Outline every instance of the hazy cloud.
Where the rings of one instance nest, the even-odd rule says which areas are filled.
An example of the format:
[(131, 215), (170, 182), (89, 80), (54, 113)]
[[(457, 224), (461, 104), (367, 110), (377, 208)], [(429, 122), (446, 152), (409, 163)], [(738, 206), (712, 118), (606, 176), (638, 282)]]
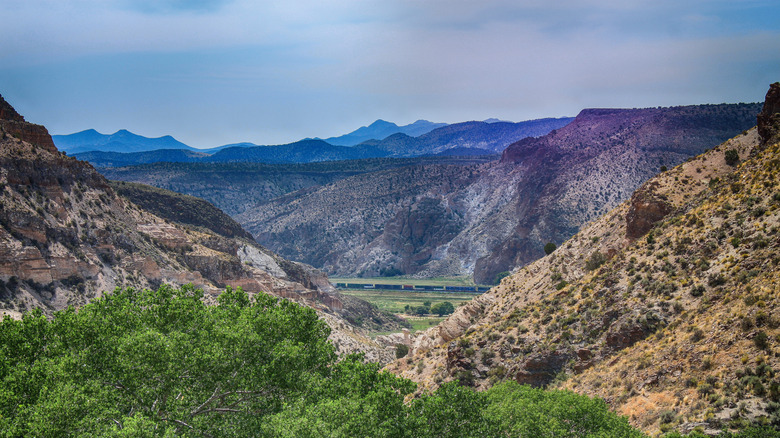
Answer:
[(780, 80), (780, 7), (775, 0), (720, 1), (624, 0), (480, 0), (361, 0), (273, 2), (246, 0), (71, 0), (0, 0), (0, 92), (31, 120), (46, 124), (53, 133), (67, 133), (92, 127), (107, 132), (125, 127), (145, 135), (171, 134), (184, 142), (203, 147), (235, 141), (279, 143), (305, 137), (338, 135), (381, 117), (406, 124), (419, 118), (450, 122), (491, 117), (518, 120), (537, 117), (573, 115), (585, 106), (651, 106), (762, 99), (768, 83)]

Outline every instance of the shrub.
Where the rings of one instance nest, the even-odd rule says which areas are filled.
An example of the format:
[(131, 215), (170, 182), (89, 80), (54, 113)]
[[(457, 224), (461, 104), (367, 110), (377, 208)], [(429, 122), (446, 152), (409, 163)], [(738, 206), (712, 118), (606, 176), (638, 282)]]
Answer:
[(503, 279), (503, 278), (507, 277), (511, 275), (511, 272), (507, 271), (504, 271), (499, 273), (495, 276), (493, 284), (497, 284), (496, 285), (500, 284)]
[(760, 349), (764, 350), (768, 348), (769, 347), (768, 338), (767, 334), (763, 331), (759, 331), (753, 339), (755, 346)]
[(433, 305), (430, 309), (431, 313), (437, 314), (439, 317), (446, 315), (452, 314), (454, 311), (454, 306), (451, 302), (445, 301)]
[(557, 248), (555, 244), (551, 242), (548, 242), (544, 247), (544, 253), (548, 255), (555, 251), (556, 247)]
[(728, 149), (730, 150), (725, 151), (724, 157), (727, 164), (731, 166), (732, 166), (736, 165), (739, 161), (740, 159), (739, 155), (737, 151), (733, 149)]
[(588, 272), (596, 269), (606, 262), (606, 256), (599, 251), (594, 251), (586, 261), (585, 268)]
[(399, 344), (396, 344), (395, 353), (396, 358), (399, 359), (405, 357), (408, 353), (410, 348), (406, 345), (401, 343), (397, 343)]

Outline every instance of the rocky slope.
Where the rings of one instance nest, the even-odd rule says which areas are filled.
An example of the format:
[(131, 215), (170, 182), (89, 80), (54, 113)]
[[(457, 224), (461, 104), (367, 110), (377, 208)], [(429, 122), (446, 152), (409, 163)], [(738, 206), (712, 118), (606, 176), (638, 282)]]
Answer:
[(251, 208), (236, 217), (261, 243), (289, 258), (303, 261), (338, 275), (376, 275), (383, 269), (394, 268), (418, 276), (473, 275), (477, 283), (491, 283), (499, 273), (530, 262), (542, 256), (546, 242), (560, 243), (575, 233), (580, 226), (615, 207), (663, 166), (670, 167), (754, 125), (760, 104), (726, 104), (632, 110), (585, 110), (571, 123), (541, 138), (528, 138), (508, 146), (500, 162), (468, 167), (430, 166), (389, 170), (352, 177)]
[(234, 216), (274, 199), (297, 191), (314, 189), (351, 176), (416, 165), (425, 165), (435, 163), (465, 165), (498, 160), (498, 156), (493, 155), (486, 157), (430, 157), (408, 158), (382, 158), (336, 162), (324, 162), (300, 164), (226, 163), (161, 163), (115, 168), (97, 168), (109, 179), (141, 183), (205, 199), (229, 214)]
[(648, 181), (627, 201), (590, 224), (548, 256), (522, 268), (486, 294), (461, 307), (443, 323), (410, 340), (413, 354), (387, 367), (392, 371), (434, 387), (452, 379), (481, 389), (505, 378), (528, 384), (562, 387), (606, 399), (616, 411), (650, 434), (675, 429), (686, 432), (696, 428), (712, 434), (724, 427), (738, 429), (752, 423), (780, 425), (780, 318), (780, 134), (780, 82), (771, 88), (757, 127)]
[[(342, 351), (366, 351), (370, 358), (382, 361), (392, 358), (392, 349), (377, 345), (349, 322), (362, 320), (376, 328), (400, 328), (398, 321), (352, 300), (346, 300), (334, 291), (323, 274), (309, 267), (282, 259), (249, 239), (245, 232), (212, 225), (217, 232), (188, 216), (165, 218), (139, 206), (116, 192), (106, 179), (86, 163), (58, 153), (43, 127), (26, 124), (4, 100), (0, 102), (0, 116), (9, 118), (0, 124), (0, 310), (14, 317), (31, 308), (41, 308), (47, 314), (71, 305), (78, 306), (118, 286), (155, 287), (163, 282), (175, 284), (193, 283), (207, 292), (211, 298), (226, 286), (241, 287), (251, 293), (263, 291), (294, 300), (315, 308), (333, 329), (333, 336)], [(186, 214), (205, 207), (201, 204), (179, 196), (176, 200)], [(152, 202), (146, 207), (170, 213), (170, 204), (161, 209)], [(172, 199), (172, 194), (156, 193), (157, 199)]]

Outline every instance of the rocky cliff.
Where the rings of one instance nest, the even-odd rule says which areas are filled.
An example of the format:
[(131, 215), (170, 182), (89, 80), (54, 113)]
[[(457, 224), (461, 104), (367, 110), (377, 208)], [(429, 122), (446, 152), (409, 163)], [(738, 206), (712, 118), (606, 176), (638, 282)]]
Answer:
[(613, 409), (650, 434), (676, 429), (686, 433), (696, 428), (709, 433), (756, 424), (780, 424), (780, 381), (776, 378), (780, 365), (780, 216), (780, 143), (765, 135), (780, 126), (775, 116), (760, 118), (758, 126), (649, 180), (629, 199), (591, 223), (549, 255), (517, 271), (494, 289), (460, 308), (446, 321), (411, 340), (412, 354), (387, 368), (431, 387), (453, 379), (482, 389), (506, 378), (537, 386), (561, 387), (606, 399)]
[[(543, 248), (548, 241), (560, 244), (576, 232), (580, 227), (615, 207), (664, 166), (669, 168), (753, 126), (760, 104), (708, 105), (630, 110), (614, 109), (585, 109), (571, 123), (545, 136), (521, 140), (505, 149), (501, 162), (459, 167), (430, 165), (388, 170), (355, 176), (259, 205), (235, 216), (261, 243), (289, 258), (306, 262), (334, 274), (375, 276), (384, 270), (397, 269), (407, 274), (421, 276), (472, 275), (477, 283), (492, 283), (497, 274), (528, 263), (544, 255)], [(637, 208), (663, 208), (660, 204), (652, 203)]]
[[(1, 114), (5, 119), (0, 125), (0, 306), (3, 313), (18, 317), (22, 311), (37, 307), (48, 314), (71, 305), (78, 306), (116, 287), (155, 287), (162, 283), (180, 284), (192, 283), (206, 291), (210, 300), (225, 287), (241, 287), (251, 293), (263, 291), (313, 307), (329, 322), (341, 351), (367, 351), (368, 357), (378, 360), (388, 360), (393, 352), (378, 346), (348, 321), (364, 319), (400, 329), (399, 322), (368, 308), (369, 315), (353, 313), (360, 307), (346, 305), (339, 294), (335, 292), (324, 274), (310, 267), (284, 260), (247, 237), (246, 232), (215, 227), (219, 233), (202, 224), (164, 218), (117, 194), (107, 180), (86, 163), (64, 155), (49, 146), (52, 139), (30, 142), (19, 136), (18, 132), (46, 133), (45, 128), (28, 124), (5, 102)], [(179, 196), (184, 212), (204, 207), (200, 203)]]
[(24, 118), (0, 95), (0, 126), (6, 134), (33, 144), (50, 152), (56, 152), (57, 150), (46, 128), (42, 126), (26, 122)]

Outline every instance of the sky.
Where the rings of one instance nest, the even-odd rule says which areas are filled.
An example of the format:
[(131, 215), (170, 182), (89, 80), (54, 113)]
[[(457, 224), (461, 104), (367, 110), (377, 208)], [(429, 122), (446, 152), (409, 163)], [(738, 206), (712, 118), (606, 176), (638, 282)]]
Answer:
[(276, 1), (240, 0), (0, 0), (0, 94), (29, 121), (45, 125), (52, 134), (68, 134), (92, 128), (108, 135), (122, 128), (147, 137), (170, 135), (191, 146), (205, 148), (231, 143), (282, 144), (305, 138), (338, 136), (381, 118), (402, 125), (421, 119), (450, 123), (491, 118), (514, 121), (576, 115), (582, 108), (605, 107), (625, 108), (762, 101), (770, 83), (780, 81), (780, 2), (773, 0), (301, 0)]

